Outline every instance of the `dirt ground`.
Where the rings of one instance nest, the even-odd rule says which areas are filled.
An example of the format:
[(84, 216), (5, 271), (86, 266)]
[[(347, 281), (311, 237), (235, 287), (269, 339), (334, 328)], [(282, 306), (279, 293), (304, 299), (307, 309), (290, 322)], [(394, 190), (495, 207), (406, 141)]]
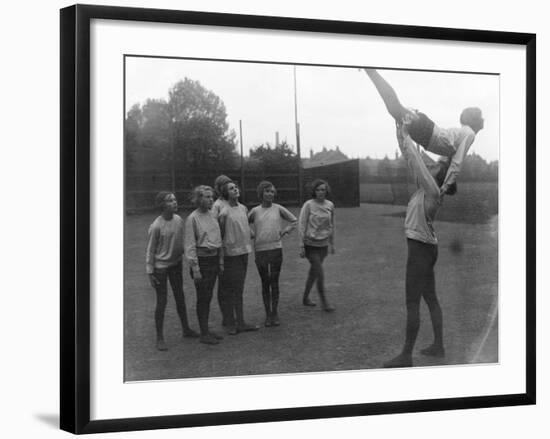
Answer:
[[(341, 208), (336, 211), (336, 253), (324, 261), (327, 295), (336, 310), (333, 314), (324, 313), (319, 306), (312, 308), (302, 306), (301, 298), (309, 264), (298, 256), (297, 231), (284, 239), (284, 261), (280, 281), (281, 295), (279, 309), (281, 326), (265, 329), (260, 280), (251, 254), (249, 261), (244, 297), (246, 321), (262, 326), (260, 331), (225, 337), (218, 346), (200, 344), (196, 339), (183, 339), (171, 292), (165, 320), (165, 337), (169, 350), (161, 353), (155, 349), (154, 315), (155, 295), (147, 280), (144, 264), (147, 229), (156, 214), (128, 215), (125, 224), (124, 361), (126, 381), (310, 372), (380, 368), (384, 362), (399, 353), (404, 338), (405, 318), (405, 295), (404, 290), (406, 246), (403, 230), (404, 206), (363, 204), (358, 208)], [(424, 357), (417, 351), (432, 342), (432, 332), (427, 307), (422, 303), (421, 325), (414, 356), (414, 366), (432, 366), (498, 362), (498, 323), (497, 310), (498, 278), (497, 217), (484, 224), (473, 224), (437, 221), (435, 227), (440, 241), (436, 275), (436, 288), (444, 314), (444, 337), (447, 355), (443, 360)], [(195, 309), (195, 288), (185, 267), (184, 288), (191, 326), (198, 331)], [(222, 332), (220, 311), (215, 296), (211, 306), (210, 326), (217, 332)], [(316, 290), (311, 297), (317, 301)], [(179, 212), (184, 218), (188, 212)]]

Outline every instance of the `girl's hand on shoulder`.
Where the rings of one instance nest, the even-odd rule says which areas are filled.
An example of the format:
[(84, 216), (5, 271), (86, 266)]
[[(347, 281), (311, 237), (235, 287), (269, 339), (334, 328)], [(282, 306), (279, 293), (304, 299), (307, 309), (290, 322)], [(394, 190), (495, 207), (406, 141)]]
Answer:
[(300, 247), (299, 256), (302, 258), (306, 257), (305, 256), (305, 250), (304, 246), (302, 246)]

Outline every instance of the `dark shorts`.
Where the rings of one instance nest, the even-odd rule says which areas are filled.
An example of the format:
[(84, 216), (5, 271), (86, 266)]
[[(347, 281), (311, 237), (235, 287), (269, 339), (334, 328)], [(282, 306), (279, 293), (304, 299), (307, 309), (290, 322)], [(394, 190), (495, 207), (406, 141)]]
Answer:
[(311, 261), (311, 258), (315, 258), (316, 257), (320, 258), (322, 262), (328, 254), (328, 246), (324, 246), (320, 247), (305, 245), (305, 255), (307, 259)]
[(282, 249), (280, 248), (275, 249), (260, 251), (255, 252), (255, 260), (256, 264), (261, 266), (265, 266), (272, 263), (281, 265), (282, 261)]
[(427, 149), (428, 148), (433, 131), (434, 127), (434, 122), (430, 119), (423, 113), (419, 112), (416, 112), (417, 118), (413, 119), (411, 123), (407, 127), (410, 137), (418, 144), (422, 146)]

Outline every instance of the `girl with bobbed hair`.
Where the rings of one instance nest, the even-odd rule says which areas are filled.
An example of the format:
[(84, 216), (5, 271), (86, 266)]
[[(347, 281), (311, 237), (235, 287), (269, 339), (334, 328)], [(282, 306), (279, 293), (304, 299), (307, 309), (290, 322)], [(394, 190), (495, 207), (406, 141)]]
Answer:
[(221, 277), (224, 309), (224, 317), (227, 331), (230, 336), (241, 332), (256, 331), (258, 326), (247, 324), (244, 319), (243, 294), (248, 262), (248, 254), (252, 252), (251, 233), (248, 221), (247, 208), (238, 201), (240, 194), (239, 189), (235, 183), (231, 181), (222, 186), (222, 196), (228, 202), (223, 207), (218, 216), (223, 246), (223, 269)]
[(196, 208), (186, 219), (185, 228), (185, 255), (190, 267), (190, 273), (196, 287), (196, 309), (200, 330), (199, 342), (212, 345), (218, 344), (222, 337), (209, 329), (209, 321), (210, 305), (214, 287), (220, 268), (223, 255), (221, 251), (222, 242), (219, 224), (212, 214), (211, 210), (213, 203), (214, 190), (209, 186), (202, 185), (194, 188), (191, 200)]
[[(261, 204), (251, 210), (248, 216), (250, 225), (254, 230), (255, 261), (262, 284), (262, 296), (266, 314), (265, 327), (279, 326), (280, 322), (278, 313), (279, 293), (279, 278), (283, 260), (282, 245), (282, 238), (293, 230), (297, 224), (297, 218), (283, 206), (273, 202), (276, 195), (276, 188), (270, 181), (261, 181), (257, 188), (257, 193)], [(281, 226), (284, 220), (289, 223), (286, 227)]]
[(197, 333), (189, 327), (183, 287), (182, 264), (184, 250), (183, 245), (184, 223), (181, 217), (177, 215), (178, 205), (174, 192), (161, 191), (156, 196), (155, 201), (156, 205), (162, 212), (149, 227), (146, 254), (146, 271), (151, 285), (156, 293), (156, 306), (154, 314), (157, 339), (156, 348), (160, 351), (168, 350), (164, 337), (164, 320), (167, 303), (168, 287), (169, 281), (175, 299), (177, 312), (180, 320), (184, 337), (198, 337)]
[(325, 180), (317, 179), (312, 184), (311, 199), (305, 202), (300, 212), (298, 224), (300, 239), (300, 257), (306, 257), (311, 265), (306, 282), (302, 300), (303, 306), (316, 306), (309, 298), (310, 291), (316, 283), (323, 310), (330, 313), (335, 310), (328, 302), (325, 291), (323, 263), (330, 249), (331, 254), (335, 254), (334, 241), (334, 204), (326, 198), (330, 193), (330, 186)]
[[(227, 200), (223, 197), (222, 193), (222, 189), (224, 185), (232, 181), (232, 179), (226, 175), (222, 174), (215, 178), (214, 184), (215, 196), (216, 198), (213, 204), (211, 211), (215, 219), (217, 219), (221, 210), (228, 204)], [(222, 279), (221, 275), (218, 275), (218, 279), (217, 298), (218, 304), (222, 317), (222, 326), (227, 326), (227, 320), (225, 314), (226, 307), (224, 301), (225, 296), (223, 292), (223, 288)]]

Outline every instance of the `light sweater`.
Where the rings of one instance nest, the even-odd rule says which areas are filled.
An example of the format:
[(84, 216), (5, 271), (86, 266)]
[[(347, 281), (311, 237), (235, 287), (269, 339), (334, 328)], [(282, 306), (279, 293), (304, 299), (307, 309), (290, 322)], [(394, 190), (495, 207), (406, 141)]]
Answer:
[(146, 274), (153, 274), (155, 269), (164, 269), (176, 265), (181, 262), (184, 251), (184, 223), (180, 215), (174, 214), (171, 220), (167, 220), (160, 216), (156, 218), (149, 228), (148, 233), (148, 239), (146, 253)]
[(289, 232), (297, 225), (297, 218), (289, 211), (284, 207), (276, 203), (272, 203), (271, 207), (265, 208), (260, 205), (253, 208), (249, 214), (249, 221), (253, 226), (255, 231), (254, 246), (255, 251), (264, 251), (282, 248), (281, 235), (283, 229), (282, 224), (283, 220), (290, 222)]
[(470, 126), (463, 125), (459, 128), (442, 129), (435, 125), (428, 147), (428, 151), (441, 155), (452, 157), (445, 179), (442, 186), (447, 187), (454, 183), (459, 175), (462, 163), (475, 139), (475, 133)]
[(334, 231), (334, 204), (328, 200), (324, 200), (321, 204), (312, 198), (304, 203), (299, 216), (299, 234), (302, 241), (305, 245), (321, 247), (326, 246), (332, 242)]
[(203, 212), (196, 208), (187, 218), (185, 224), (185, 255), (192, 269), (198, 268), (198, 257), (213, 256), (218, 255), (218, 251), (222, 245), (221, 232), (218, 224), (211, 211)]
[(229, 205), (227, 200), (226, 200), (222, 198), (219, 198), (214, 201), (211, 211), (215, 219), (217, 220), (220, 213), (223, 208), (224, 207)]
[(223, 206), (218, 217), (222, 237), (224, 256), (236, 256), (251, 253), (252, 249), (251, 240), (251, 234), (248, 221), (247, 210), (245, 206), (239, 203), (235, 207), (228, 204)]
[(407, 207), (405, 223), (405, 234), (407, 238), (434, 245), (438, 243), (433, 226), (433, 222), (437, 211), (441, 205), (441, 199), (439, 187), (423, 161), (421, 156), (414, 143), (408, 135), (399, 146), (404, 157), (416, 180), (418, 189), (411, 197)]

